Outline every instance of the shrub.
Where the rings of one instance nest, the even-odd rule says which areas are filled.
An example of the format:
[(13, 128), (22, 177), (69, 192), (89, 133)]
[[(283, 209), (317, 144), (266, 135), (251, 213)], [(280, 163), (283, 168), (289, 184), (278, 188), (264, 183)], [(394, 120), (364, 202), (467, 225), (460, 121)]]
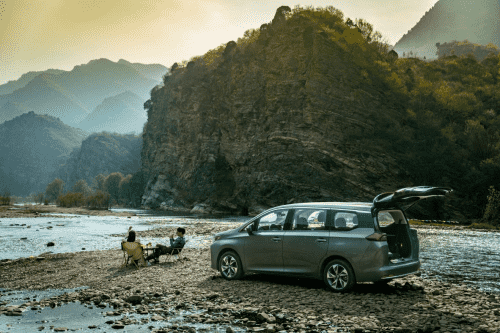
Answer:
[(71, 192), (66, 194), (58, 196), (56, 203), (60, 206), (63, 207), (80, 207), (84, 205), (86, 201), (85, 196), (81, 193), (74, 193)]
[(49, 201), (53, 201), (57, 199), (62, 195), (64, 186), (64, 182), (61, 179), (57, 178), (53, 181), (47, 186), (45, 194)]
[(87, 196), (86, 201), (86, 206), (91, 209), (108, 209), (110, 206), (110, 196), (108, 193), (101, 191), (97, 191), (97, 193), (96, 194)]
[(11, 201), (11, 197), (9, 196), (0, 196), (0, 205), (10, 205)]
[(488, 200), (483, 217), (483, 221), (492, 225), (497, 225), (499, 221), (500, 217), (500, 192), (496, 190), (493, 186), (490, 186), (489, 191)]

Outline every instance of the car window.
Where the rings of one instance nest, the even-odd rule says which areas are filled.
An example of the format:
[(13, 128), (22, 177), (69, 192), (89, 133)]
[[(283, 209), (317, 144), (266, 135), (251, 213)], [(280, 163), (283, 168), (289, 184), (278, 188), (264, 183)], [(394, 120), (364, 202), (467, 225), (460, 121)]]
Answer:
[(257, 231), (283, 230), (283, 227), (285, 223), (288, 212), (288, 210), (278, 210), (270, 213), (262, 217), (257, 221), (256, 220), (256, 225)]
[(358, 219), (356, 213), (348, 212), (336, 212), (334, 218), (334, 224), (335, 228), (338, 228), (343, 229), (348, 228), (350, 229), (358, 227), (359, 224)]
[(291, 230), (325, 230), (326, 214), (326, 210), (318, 209), (296, 209), (293, 219), (292, 226)]

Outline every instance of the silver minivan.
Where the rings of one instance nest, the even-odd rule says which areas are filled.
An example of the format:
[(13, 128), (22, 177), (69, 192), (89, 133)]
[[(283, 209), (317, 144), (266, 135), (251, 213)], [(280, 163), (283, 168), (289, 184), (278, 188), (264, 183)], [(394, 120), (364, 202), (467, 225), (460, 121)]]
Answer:
[(420, 199), (435, 196), (444, 196), (453, 190), (446, 188), (419, 186), (378, 195), (372, 203), (350, 202), (299, 203), (280, 206), (267, 210), (235, 229), (216, 234), (211, 249), (211, 267), (219, 271), (226, 280), (240, 279), (244, 273), (263, 273), (310, 276), (323, 280), (332, 291), (349, 291), (358, 282), (386, 282), (392, 279), (417, 272), (420, 266), (419, 253), (419, 243), (416, 230), (411, 229), (403, 211)]

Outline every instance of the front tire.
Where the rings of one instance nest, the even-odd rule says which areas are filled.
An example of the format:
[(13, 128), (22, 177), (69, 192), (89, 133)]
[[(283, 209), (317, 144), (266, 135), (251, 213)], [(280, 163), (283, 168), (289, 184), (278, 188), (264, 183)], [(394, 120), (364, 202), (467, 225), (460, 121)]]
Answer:
[(220, 257), (218, 267), (219, 267), (219, 271), (223, 277), (227, 280), (235, 280), (240, 279), (243, 275), (242, 264), (238, 254), (232, 251), (226, 252)]
[(325, 283), (329, 289), (335, 292), (344, 292), (348, 291), (352, 289), (356, 283), (355, 276), (350, 264), (343, 260), (336, 259), (329, 262), (326, 266), (323, 274)]

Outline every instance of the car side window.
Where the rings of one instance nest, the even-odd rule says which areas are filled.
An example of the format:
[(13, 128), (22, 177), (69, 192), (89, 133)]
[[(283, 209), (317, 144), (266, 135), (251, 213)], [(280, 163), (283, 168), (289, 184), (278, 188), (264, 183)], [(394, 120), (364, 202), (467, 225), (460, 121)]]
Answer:
[(326, 210), (320, 209), (296, 209), (293, 219), (292, 226), (291, 230), (326, 230), (325, 226), (326, 220)]
[(336, 229), (352, 229), (358, 227), (359, 224), (357, 215), (355, 213), (349, 212), (336, 212), (334, 218), (334, 225)]
[(264, 231), (283, 230), (286, 219), (289, 210), (278, 210), (270, 213), (260, 218), (256, 223), (256, 231)]

